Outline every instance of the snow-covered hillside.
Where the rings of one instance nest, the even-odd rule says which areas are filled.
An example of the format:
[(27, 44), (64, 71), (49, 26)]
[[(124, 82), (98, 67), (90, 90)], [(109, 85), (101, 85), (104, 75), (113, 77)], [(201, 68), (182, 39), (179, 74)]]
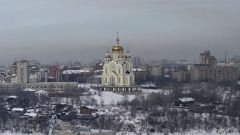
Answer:
[(40, 133), (32, 133), (30, 134), (18, 133), (4, 132), (5, 133), (0, 133), (2, 135), (44, 135)]
[[(200, 130), (191, 130), (193, 131), (178, 133), (168, 133), (168, 135), (239, 135), (239, 134), (236, 130), (236, 132), (229, 133), (225, 131), (218, 131), (218, 132), (215, 130), (211, 132), (208, 132)], [(136, 133), (126, 132), (119, 132), (115, 135), (137, 135)], [(166, 135), (163, 133), (150, 133), (150, 135)], [(148, 133), (144, 133), (141, 135), (148, 135)]]
[(117, 103), (122, 101), (125, 100), (131, 101), (132, 100), (135, 98), (135, 95), (123, 95), (108, 91), (103, 91), (101, 92), (91, 89), (90, 90), (93, 95), (89, 96), (92, 98), (96, 100), (97, 104), (109, 105), (113, 104), (111, 105), (116, 105)]

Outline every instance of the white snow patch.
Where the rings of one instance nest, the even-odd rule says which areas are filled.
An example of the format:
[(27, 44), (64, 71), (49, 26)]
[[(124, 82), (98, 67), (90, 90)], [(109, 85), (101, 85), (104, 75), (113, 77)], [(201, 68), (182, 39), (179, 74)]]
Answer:
[(23, 91), (35, 92), (36, 90), (28, 88), (25, 88)]
[(7, 131), (3, 133), (0, 133), (2, 135), (44, 135), (41, 133), (33, 133), (29, 134), (19, 133), (13, 133), (9, 131)]
[(157, 93), (162, 93), (164, 91), (160, 89), (142, 89), (142, 92), (146, 94)]
[(189, 97), (182, 97), (184, 98), (180, 98), (178, 99), (182, 102), (191, 102), (195, 101), (193, 98)]
[(169, 90), (157, 89), (142, 89), (141, 92), (142, 90), (143, 94), (148, 94), (157, 93), (167, 95), (168, 95), (173, 91)]
[(148, 83), (140, 85), (142, 87), (156, 87), (156, 85), (152, 83)]
[(16, 99), (18, 97), (14, 95), (10, 96), (8, 97), (10, 98), (12, 98)]
[(12, 111), (17, 111), (21, 112), (24, 111), (24, 108), (12, 108)]
[(79, 70), (67, 70), (63, 71), (63, 74), (75, 74), (88, 73), (91, 71), (87, 69), (81, 69)]
[(92, 89), (90, 89), (91, 94), (95, 94), (89, 97), (91, 97), (96, 100), (97, 104), (101, 104), (103, 103), (105, 105), (112, 105), (110, 104), (116, 105), (117, 103), (122, 101), (126, 99), (126, 100), (131, 101), (135, 98), (135, 95), (121, 95), (113, 92), (107, 91), (100, 92)]
[[(229, 133), (226, 131), (220, 131), (216, 132), (216, 131), (211, 132), (207, 132), (202, 130), (191, 130), (193, 131), (186, 132), (170, 133), (167, 134), (170, 135), (239, 135), (240, 133), (236, 132)], [(137, 133), (131, 132), (119, 132), (115, 135), (137, 135)], [(164, 133), (150, 133), (150, 135), (164, 135)], [(148, 133), (142, 133), (142, 135), (148, 135)]]
[(37, 115), (38, 114), (32, 112), (30, 113), (25, 113), (24, 116), (36, 117)]
[(78, 88), (90, 88), (91, 86), (91, 84), (87, 84), (79, 83), (78, 86)]
[(48, 92), (43, 90), (40, 90), (35, 92), (37, 95), (47, 95), (48, 93)]

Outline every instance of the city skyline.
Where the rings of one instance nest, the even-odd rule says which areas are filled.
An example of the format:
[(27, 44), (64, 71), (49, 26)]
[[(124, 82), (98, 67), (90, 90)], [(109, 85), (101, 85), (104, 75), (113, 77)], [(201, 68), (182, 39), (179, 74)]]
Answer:
[(209, 50), (219, 59), (223, 59), (226, 51), (230, 57), (239, 54), (240, 34), (240, 10), (239, 8), (240, 2), (235, 0), (211, 0), (198, 0), (194, 1), (184, 0), (180, 1), (176, 0), (168, 1), (170, 0), (115, 1), (105, 0), (100, 2), (96, 1), (66, 1), (60, 0), (49, 1), (45, 0), (41, 1), (32, 1), (28, 0), (20, 1), (12, 0), (14, 1), (2, 1), (0, 5), (0, 17), (2, 21), (0, 23), (0, 64), (9, 64), (13, 62), (15, 58), (31, 58), (36, 59), (44, 63), (49, 63), (59, 61), (78, 60), (84, 62), (89, 62), (98, 59), (102, 59), (106, 48), (110, 48), (115, 44), (116, 32), (120, 32), (120, 37), (121, 43), (125, 48), (128, 47), (133, 56), (142, 56), (147, 59), (159, 59), (163, 58), (170, 59), (190, 59), (197, 60), (200, 58), (197, 54), (205, 50)]

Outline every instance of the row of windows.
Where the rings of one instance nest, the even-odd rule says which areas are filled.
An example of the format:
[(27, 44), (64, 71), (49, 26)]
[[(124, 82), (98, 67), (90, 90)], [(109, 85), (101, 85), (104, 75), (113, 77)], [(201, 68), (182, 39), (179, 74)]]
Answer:
[(64, 90), (56, 90), (52, 89), (48, 91), (55, 92), (64, 92)]
[[(111, 77), (110, 80), (111, 83), (115, 83), (115, 78), (113, 77)], [(132, 77), (130, 77), (130, 80), (131, 84), (134, 83), (134, 78)], [(118, 80), (118, 83), (122, 83), (121, 82), (120, 78), (116, 79)], [(105, 79), (105, 83), (107, 83), (107, 76)]]
[[(45, 88), (46, 90), (47, 86), (33, 86), (29, 88), (35, 89), (36, 87), (36, 89), (41, 88)], [(54, 88), (63, 88), (63, 86), (54, 86)], [(50, 87), (49, 85), (48, 89)]]
[(214, 75), (215, 76), (233, 76), (237, 74), (232, 73), (234, 72), (228, 73), (219, 73), (213, 72), (215, 73), (209, 72), (200, 72), (201, 75), (210, 76)]

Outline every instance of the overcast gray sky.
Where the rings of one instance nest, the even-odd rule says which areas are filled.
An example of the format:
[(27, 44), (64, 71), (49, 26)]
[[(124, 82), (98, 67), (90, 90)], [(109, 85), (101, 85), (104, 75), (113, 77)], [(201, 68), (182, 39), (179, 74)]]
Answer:
[(107, 47), (111, 48), (115, 42), (116, 32), (120, 32), (120, 39), (123, 46), (128, 46), (133, 55), (138, 56), (143, 56), (147, 59), (158, 59), (162, 58), (177, 59), (185, 58), (188, 59), (197, 59), (199, 52), (208, 49), (219, 58), (224, 57), (226, 50), (229, 56), (234, 55), (240, 55), (240, 0), (0, 0), (0, 64), (10, 63), (16, 58), (33, 58), (45, 63), (70, 60), (71, 59), (86, 62), (102, 58)]

